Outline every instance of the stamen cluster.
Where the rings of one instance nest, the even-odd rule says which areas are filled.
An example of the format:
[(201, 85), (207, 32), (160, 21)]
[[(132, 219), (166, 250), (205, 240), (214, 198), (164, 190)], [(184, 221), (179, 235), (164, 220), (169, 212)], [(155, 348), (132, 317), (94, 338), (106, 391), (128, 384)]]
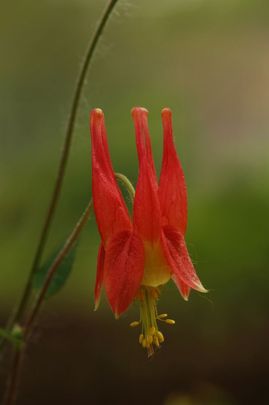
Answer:
[(165, 341), (163, 333), (159, 330), (157, 321), (163, 322), (169, 325), (174, 325), (175, 321), (172, 319), (167, 319), (168, 314), (158, 314), (157, 309), (157, 301), (159, 298), (160, 292), (159, 288), (145, 287), (141, 287), (137, 298), (139, 302), (140, 306), (140, 321), (135, 321), (130, 324), (131, 327), (136, 327), (141, 325), (141, 332), (139, 336), (139, 342), (144, 349), (147, 349), (148, 355), (149, 357), (153, 355), (156, 348), (159, 349), (161, 344)]

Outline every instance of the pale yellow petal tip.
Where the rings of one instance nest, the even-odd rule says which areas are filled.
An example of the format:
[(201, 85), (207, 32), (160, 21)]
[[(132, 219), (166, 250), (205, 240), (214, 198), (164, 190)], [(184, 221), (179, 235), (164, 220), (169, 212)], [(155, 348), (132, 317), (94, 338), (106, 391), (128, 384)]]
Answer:
[(98, 310), (100, 302), (100, 299), (96, 301), (94, 305), (94, 312), (96, 312)]
[(92, 111), (97, 115), (98, 115), (102, 116), (103, 114), (103, 113), (102, 109), (98, 108), (96, 108)]
[(172, 113), (172, 112), (170, 108), (166, 107), (162, 109), (161, 114), (164, 115), (170, 115), (171, 117)]
[(116, 320), (119, 320), (120, 316), (120, 313), (119, 315), (116, 311), (114, 314)]
[(141, 112), (140, 111), (145, 113), (148, 114), (148, 110), (146, 108), (142, 107), (133, 107), (131, 110), (131, 115), (134, 116), (137, 112)]
[(197, 283), (196, 286), (196, 290), (202, 293), (207, 293), (210, 291), (206, 289), (201, 283)]
[(186, 302), (190, 301), (189, 300), (189, 296), (182, 295), (183, 300)]

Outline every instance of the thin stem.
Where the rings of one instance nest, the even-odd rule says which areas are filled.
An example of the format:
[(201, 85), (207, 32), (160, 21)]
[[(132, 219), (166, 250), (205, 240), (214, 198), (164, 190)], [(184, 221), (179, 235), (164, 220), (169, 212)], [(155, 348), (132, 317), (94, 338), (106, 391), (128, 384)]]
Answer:
[(19, 349), (15, 350), (8, 383), (4, 401), (4, 405), (10, 405), (14, 403), (16, 399), (16, 395), (20, 376), (20, 371), (22, 367), (23, 359), (27, 344), (31, 335), (31, 332), (42, 305), (45, 299), (46, 293), (55, 274), (64, 259), (71, 250), (79, 236), (89, 217), (92, 206), (92, 198), (88, 205), (68, 238), (49, 269), (45, 280), (23, 329), (23, 340), (24, 338), (23, 346)]
[(85, 81), (86, 75), (94, 54), (97, 45), (106, 24), (118, 0), (111, 0), (105, 10), (96, 28), (91, 40), (82, 65), (80, 73), (79, 73), (69, 116), (63, 149), (61, 155), (56, 179), (48, 210), (41, 233), (39, 241), (34, 258), (28, 280), (20, 303), (12, 319), (9, 323), (11, 327), (15, 322), (20, 322), (27, 307), (32, 290), (32, 282), (34, 274), (39, 266), (46, 243), (61, 191), (72, 141), (77, 114), (83, 88)]
[(11, 405), (15, 403), (17, 395), (17, 391), (19, 380), (20, 372), (22, 367), (25, 350), (25, 346), (20, 350), (17, 349), (13, 354), (12, 365), (10, 376), (8, 381), (7, 386), (6, 392), (3, 401), (3, 405)]

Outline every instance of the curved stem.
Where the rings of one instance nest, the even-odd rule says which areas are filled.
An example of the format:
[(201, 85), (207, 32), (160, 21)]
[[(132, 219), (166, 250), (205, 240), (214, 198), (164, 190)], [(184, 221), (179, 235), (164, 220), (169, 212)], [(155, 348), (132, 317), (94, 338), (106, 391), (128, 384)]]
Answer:
[(118, 0), (111, 0), (105, 10), (99, 22), (91, 40), (82, 65), (80, 73), (79, 73), (68, 121), (64, 144), (60, 159), (57, 175), (52, 195), (47, 213), (41, 233), (39, 241), (34, 258), (29, 276), (21, 301), (9, 325), (10, 326), (17, 322), (19, 322), (24, 315), (32, 290), (32, 279), (40, 263), (54, 215), (61, 191), (72, 140), (79, 104), (87, 72), (91, 62), (97, 45), (101, 35), (114, 7)]

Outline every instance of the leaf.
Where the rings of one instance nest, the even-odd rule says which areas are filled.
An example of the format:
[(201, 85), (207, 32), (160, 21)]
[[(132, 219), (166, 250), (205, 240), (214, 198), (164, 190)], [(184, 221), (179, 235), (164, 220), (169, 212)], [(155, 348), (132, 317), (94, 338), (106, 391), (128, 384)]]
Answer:
[(19, 347), (22, 342), (22, 336), (17, 336), (12, 332), (14, 331), (5, 330), (7, 329), (0, 328), (0, 336), (3, 341), (6, 340), (7, 340), (13, 344), (17, 347), (19, 348)]
[[(47, 299), (56, 294), (62, 289), (71, 273), (72, 268), (74, 263), (76, 253), (77, 243), (71, 249), (71, 250), (63, 260), (56, 271), (53, 277), (49, 287), (46, 294), (46, 299)], [(48, 260), (36, 273), (33, 282), (33, 286), (36, 290), (40, 290), (42, 288), (48, 272), (51, 266), (58, 254), (61, 248), (54, 252)]]

